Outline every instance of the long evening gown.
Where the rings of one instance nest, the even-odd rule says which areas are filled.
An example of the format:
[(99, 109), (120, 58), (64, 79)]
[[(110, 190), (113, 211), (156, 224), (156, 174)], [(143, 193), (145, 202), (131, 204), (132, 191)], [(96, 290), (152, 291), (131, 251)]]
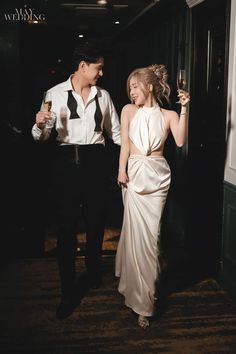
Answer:
[(138, 314), (144, 316), (152, 316), (154, 313), (156, 293), (156, 288), (160, 275), (160, 232), (161, 218), (170, 184), (171, 176), (169, 165), (164, 157), (150, 156), (151, 152), (158, 150), (162, 147), (168, 135), (163, 115), (158, 105), (151, 107), (143, 107), (138, 109), (130, 124), (129, 137), (141, 154), (130, 155), (128, 162), (128, 173), (129, 181), (126, 188), (122, 188), (124, 211), (122, 228), (117, 250), (116, 257), (115, 275), (120, 278), (118, 290), (125, 298), (125, 304)]

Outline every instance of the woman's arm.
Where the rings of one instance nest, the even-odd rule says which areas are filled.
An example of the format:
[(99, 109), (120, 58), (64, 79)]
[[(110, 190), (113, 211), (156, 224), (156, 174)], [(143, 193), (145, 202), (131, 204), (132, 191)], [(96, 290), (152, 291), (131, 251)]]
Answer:
[(130, 152), (129, 131), (129, 120), (130, 115), (129, 111), (130, 105), (127, 105), (123, 107), (121, 114), (121, 146), (119, 160), (119, 167), (118, 180), (117, 178), (118, 184), (122, 184), (125, 186), (128, 181), (128, 177), (126, 171), (127, 163), (129, 156)]
[(177, 146), (181, 147), (185, 144), (187, 136), (188, 128), (187, 105), (190, 100), (190, 98), (188, 92), (184, 91), (180, 91), (179, 95), (181, 106), (181, 111), (179, 117), (177, 113), (173, 111), (169, 112), (169, 122), (171, 131), (175, 140)]

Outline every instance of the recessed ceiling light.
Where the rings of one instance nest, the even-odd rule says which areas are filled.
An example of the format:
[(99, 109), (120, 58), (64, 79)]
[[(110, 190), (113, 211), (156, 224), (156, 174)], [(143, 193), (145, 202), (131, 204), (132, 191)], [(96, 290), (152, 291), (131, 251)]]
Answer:
[(83, 34), (79, 34), (79, 38), (83, 38), (85, 36)]
[(47, 24), (45, 20), (29, 20), (26, 22), (30, 25), (39, 25), (43, 24), (46, 25)]
[(102, 5), (106, 5), (107, 4), (107, 0), (97, 0), (97, 4)]
[(115, 21), (116, 26), (118, 24), (120, 24), (120, 21)]

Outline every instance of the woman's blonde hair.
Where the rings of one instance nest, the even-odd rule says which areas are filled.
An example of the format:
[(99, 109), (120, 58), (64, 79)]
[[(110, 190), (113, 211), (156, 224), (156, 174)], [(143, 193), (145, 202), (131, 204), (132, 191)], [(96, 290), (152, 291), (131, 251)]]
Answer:
[(143, 87), (148, 90), (148, 85), (152, 85), (153, 89), (153, 94), (156, 100), (161, 104), (163, 104), (162, 99), (163, 98), (165, 98), (169, 104), (170, 88), (167, 82), (168, 76), (167, 71), (164, 65), (163, 65), (154, 64), (147, 67), (135, 69), (134, 71), (129, 74), (127, 81), (127, 93), (130, 100), (131, 100), (130, 93), (130, 81), (132, 77), (134, 77), (145, 86)]

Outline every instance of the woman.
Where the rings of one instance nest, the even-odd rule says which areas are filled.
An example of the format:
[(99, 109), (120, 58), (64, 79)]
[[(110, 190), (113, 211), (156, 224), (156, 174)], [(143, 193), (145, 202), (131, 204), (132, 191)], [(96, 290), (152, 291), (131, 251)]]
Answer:
[(170, 88), (167, 82), (167, 72), (165, 66), (158, 64), (134, 70), (129, 76), (127, 82), (127, 93), (133, 103), (123, 107), (121, 115), (121, 146), (119, 164), (118, 184), (122, 186), (124, 213), (122, 229), (116, 256), (116, 276), (120, 277), (118, 291), (125, 296), (125, 304), (138, 314), (138, 324), (143, 328), (149, 327), (149, 317), (154, 315), (156, 295), (156, 289), (160, 275), (160, 257), (159, 242), (161, 218), (170, 184), (171, 176), (169, 165), (163, 156), (164, 145), (170, 130), (178, 147), (183, 146), (186, 140), (187, 132), (187, 110), (186, 106), (190, 99), (187, 92), (180, 90), (178, 94), (181, 105), (181, 111), (180, 116), (174, 111), (161, 108), (163, 98), (169, 102)]

